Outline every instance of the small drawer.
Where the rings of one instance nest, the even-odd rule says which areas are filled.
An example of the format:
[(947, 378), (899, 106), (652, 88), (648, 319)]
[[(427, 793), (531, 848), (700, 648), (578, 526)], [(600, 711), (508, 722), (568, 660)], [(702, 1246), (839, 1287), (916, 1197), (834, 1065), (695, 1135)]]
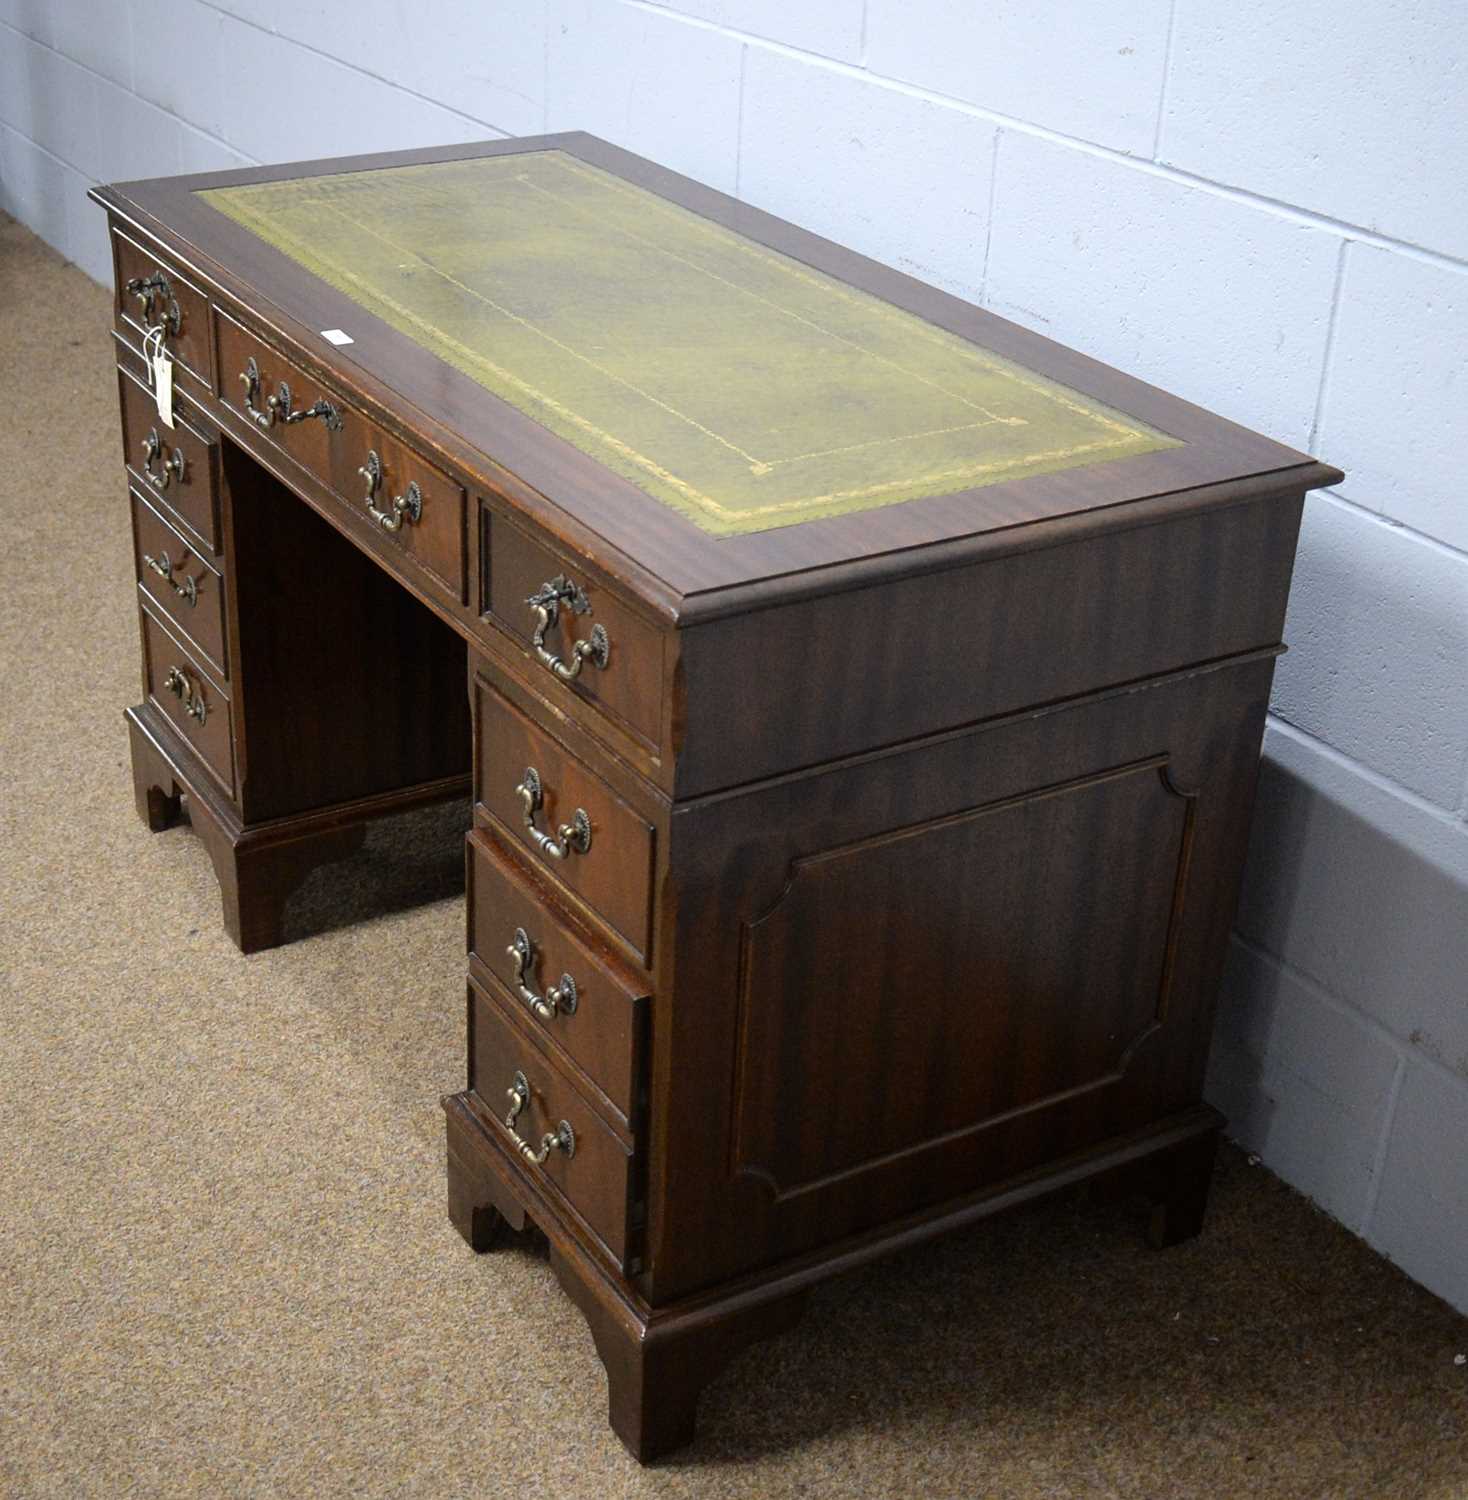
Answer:
[(154, 508), (147, 498), (132, 488), (132, 506), (136, 575), (141, 588), (216, 671), (227, 677), (223, 579), (202, 554)]
[(656, 751), (662, 738), (663, 639), (659, 631), (587, 574), (577, 558), (563, 556), (537, 540), (495, 508), (481, 504), (482, 585), (481, 616), (501, 626), (524, 648), (533, 678), (554, 677)]
[(183, 528), (218, 556), (220, 532), (218, 509), (217, 446), (175, 409), (173, 429), (160, 420), (153, 393), (129, 372), (119, 366), (119, 384), (125, 460), (138, 485), (150, 495), (154, 504), (166, 509)]
[(531, 878), (486, 833), (476, 830), (467, 836), (468, 948), (515, 998), (518, 1013), (576, 1066), (625, 1123), (633, 1121), (640, 1081), (645, 987), (597, 955), (588, 943), (573, 933)]
[(220, 687), (210, 679), (182, 644), (146, 606), (140, 611), (146, 693), (232, 797), (234, 787), (230, 701)]
[(463, 488), (418, 453), (384, 432), (330, 389), (243, 327), (216, 310), (220, 353), (221, 401), (327, 486), (389, 555), (404, 554), (456, 604), (467, 603), (467, 495)]
[(526, 850), (531, 862), (573, 891), (630, 944), (645, 964), (649, 958), (655, 829), (582, 762), (507, 702), (482, 674), (475, 671), (475, 798), (500, 824), (514, 844)]
[[(625, 1270), (634, 1253), (633, 1152), (598, 1116), (549, 1057), (500, 1014), (496, 1004), (472, 979), (469, 984), (469, 1084), (489, 1114), (495, 1117), (503, 1142), (515, 1153), (522, 1169), (558, 1192)], [(539, 1163), (527, 1158), (545, 1152)]]
[(139, 346), (150, 329), (162, 327), (163, 342), (178, 364), (206, 388), (212, 387), (208, 297), (184, 278), (176, 269), (121, 232), (114, 230), (117, 316), (132, 331)]

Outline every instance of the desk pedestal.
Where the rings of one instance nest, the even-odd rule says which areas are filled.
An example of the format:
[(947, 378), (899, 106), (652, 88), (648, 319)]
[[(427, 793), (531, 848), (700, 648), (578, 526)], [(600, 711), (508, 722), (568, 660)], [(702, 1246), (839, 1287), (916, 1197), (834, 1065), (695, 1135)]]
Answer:
[(244, 954), (278, 946), (283, 940), (282, 923), (286, 901), (314, 868), (348, 858), (361, 849), (370, 822), (428, 804), (466, 797), (470, 785), (466, 776), (451, 777), (384, 795), (353, 800), (305, 813), (249, 825), (191, 764), (192, 758), (166, 721), (147, 703), (126, 710), (137, 811), (150, 831), (169, 829), (185, 817), (206, 848), (220, 887), (224, 928)]

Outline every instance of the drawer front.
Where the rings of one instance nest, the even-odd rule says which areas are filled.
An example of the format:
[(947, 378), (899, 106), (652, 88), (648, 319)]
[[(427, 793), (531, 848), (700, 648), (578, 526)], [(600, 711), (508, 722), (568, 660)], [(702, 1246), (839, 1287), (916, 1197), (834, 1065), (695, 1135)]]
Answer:
[[(532, 680), (554, 678), (567, 684), (571, 691), (632, 732), (655, 751), (661, 740), (663, 677), (663, 640), (660, 633), (607, 589), (588, 577), (575, 557), (564, 557), (536, 540), (501, 513), (484, 504), (481, 511), (483, 557), (481, 615), (503, 627), (525, 651)], [(527, 602), (533, 597), (543, 598), (547, 619), (542, 629), (540, 608)]]
[[(538, 1153), (550, 1133), (570, 1147), (554, 1146), (537, 1165), (517, 1153), (522, 1169), (554, 1187), (625, 1269), (632, 1250), (633, 1153), (596, 1114), (550, 1058), (500, 1013), (496, 1003), (471, 979), (469, 986), (469, 1087), (498, 1122), (505, 1143), (516, 1150), (511, 1131)], [(519, 1074), (529, 1089), (512, 1125), (504, 1123), (516, 1101), (510, 1095)]]
[(532, 863), (576, 893), (647, 962), (650, 956), (650, 909), (655, 829), (583, 763), (508, 703), (479, 672), (474, 679), (476, 799), (495, 817), (516, 846), (525, 849)]
[(139, 487), (148, 493), (155, 504), (170, 511), (182, 526), (217, 555), (220, 535), (218, 511), (217, 446), (176, 411), (172, 430), (160, 421), (153, 393), (128, 371), (118, 367), (125, 460)]
[(150, 328), (162, 327), (164, 345), (178, 364), (206, 387), (212, 386), (208, 298), (171, 265), (121, 232), (114, 231), (116, 266), (116, 309), (119, 319), (131, 329), (139, 346)]
[[(463, 488), (418, 453), (382, 431), (338, 395), (240, 325), (217, 312), (222, 401), (329, 488), (389, 556), (405, 555), (455, 603), (467, 603), (467, 496)], [(325, 414), (287, 421), (284, 414), (307, 412), (319, 407)]]
[(730, 615), (680, 631), (680, 736), (676, 790), (689, 797), (1074, 697), (1275, 645), (1280, 641), (1301, 508), (1298, 492), (1182, 514), (1153, 523), (1112, 529), (951, 568)]
[(234, 784), (230, 703), (221, 689), (211, 680), (178, 639), (145, 607), (141, 612), (145, 686), (148, 698), (165, 716), (232, 797)]
[(165, 614), (217, 671), (227, 676), (223, 579), (202, 554), (151, 505), (135, 487), (132, 491), (133, 529), (137, 580), (154, 606)]
[(570, 929), (537, 886), (487, 834), (476, 830), (467, 837), (468, 947), (518, 1001), (520, 1014), (559, 1052), (563, 1052), (626, 1123), (633, 1120), (640, 1078), (645, 989), (602, 959)]

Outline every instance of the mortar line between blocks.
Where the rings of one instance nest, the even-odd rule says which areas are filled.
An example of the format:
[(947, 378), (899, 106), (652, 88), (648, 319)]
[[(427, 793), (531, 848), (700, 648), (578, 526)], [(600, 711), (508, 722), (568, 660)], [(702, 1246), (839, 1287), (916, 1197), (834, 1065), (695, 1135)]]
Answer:
[(550, 101), (551, 34), (553, 25), (557, 23), (557, 19), (551, 8), (550, 0), (541, 0), (542, 12), (544, 22), (542, 42), (542, 133), (550, 133), (551, 108)]
[(1170, 0), (1163, 58), (1163, 65), (1151, 154), (1154, 161), (1159, 159), (1172, 68), (1177, 7), (1178, 0)]
[(736, 153), (733, 195), (736, 199), (740, 198), (742, 183), (742, 161), (744, 142), (744, 118), (747, 64), (749, 48), (746, 42), (741, 46), (740, 54), (736, 128)]
[(1347, 253), (1353, 241), (1348, 237), (1342, 240), (1338, 250), (1322, 362), (1321, 375), (1306, 450), (1314, 453), (1324, 415), (1338, 325)]
[(1378, 1141), (1371, 1162), (1366, 1201), (1363, 1208), (1359, 1233), (1364, 1238), (1372, 1226), (1381, 1190), (1383, 1176), (1400, 1095), (1406, 1071), (1406, 1058), (1404, 1053), (1399, 1052), (1395, 1071), (1389, 1091)]
[(988, 201), (988, 214), (979, 287), (980, 306), (988, 306), (988, 277), (993, 236), (997, 189), (1000, 143), (1004, 133), (1002, 127), (996, 127), (991, 150), (991, 168)]

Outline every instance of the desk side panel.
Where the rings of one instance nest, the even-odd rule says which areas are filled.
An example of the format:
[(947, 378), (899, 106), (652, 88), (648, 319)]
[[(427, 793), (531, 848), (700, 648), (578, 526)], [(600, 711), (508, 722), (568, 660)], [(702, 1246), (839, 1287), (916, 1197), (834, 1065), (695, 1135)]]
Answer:
[(1253, 658), (935, 740), (916, 748), (677, 807), (670, 832), (675, 934), (654, 1001), (648, 1294), (655, 1304), (996, 1185), (1178, 1115), (1200, 1098), (1203, 1056), (1244, 854), (1274, 654)]

